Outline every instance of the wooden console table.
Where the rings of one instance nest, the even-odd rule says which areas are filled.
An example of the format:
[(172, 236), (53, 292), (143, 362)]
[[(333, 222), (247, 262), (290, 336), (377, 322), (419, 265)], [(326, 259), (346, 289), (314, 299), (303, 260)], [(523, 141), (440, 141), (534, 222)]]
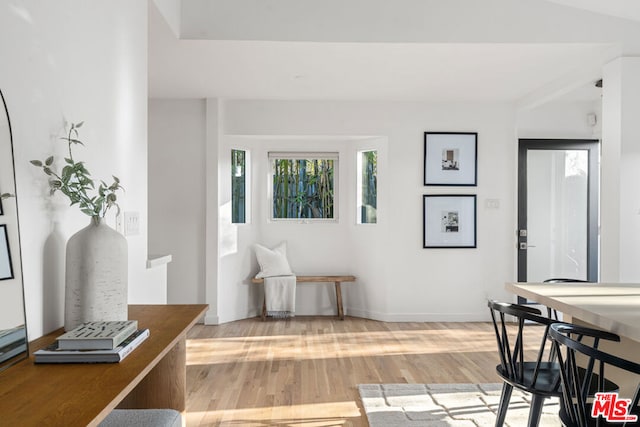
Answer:
[(30, 357), (0, 373), (0, 412), (3, 426), (41, 426), (45, 425), (92, 426), (99, 424), (114, 408), (133, 409), (157, 408), (174, 409), (181, 412), (185, 411), (186, 385), (186, 333), (206, 312), (208, 305), (131, 305), (129, 309), (129, 319), (138, 320), (139, 328), (148, 328), (151, 336), (121, 362), (113, 364), (34, 364), (32, 353), (54, 341), (64, 331), (58, 330), (29, 343)]
[[(321, 276), (315, 275), (317, 276), (296, 276), (296, 280), (298, 283), (302, 282), (313, 283), (335, 283), (337, 314), (338, 318), (344, 321), (344, 313), (342, 300), (341, 285), (342, 282), (354, 282), (357, 278), (352, 275), (337, 275)], [(266, 298), (264, 298), (261, 316), (263, 321), (266, 319)], [(250, 281), (255, 284), (264, 284), (264, 279), (260, 278), (255, 278)]]

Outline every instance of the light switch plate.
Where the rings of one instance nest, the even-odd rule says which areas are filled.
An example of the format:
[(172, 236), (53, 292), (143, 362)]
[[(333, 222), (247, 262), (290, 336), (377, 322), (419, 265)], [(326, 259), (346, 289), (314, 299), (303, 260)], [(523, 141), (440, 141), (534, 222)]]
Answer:
[(499, 209), (500, 207), (500, 200), (498, 199), (486, 199), (485, 201), (485, 205), (486, 209)]
[(127, 236), (138, 235), (140, 231), (140, 223), (139, 212), (135, 212), (124, 212), (124, 235)]

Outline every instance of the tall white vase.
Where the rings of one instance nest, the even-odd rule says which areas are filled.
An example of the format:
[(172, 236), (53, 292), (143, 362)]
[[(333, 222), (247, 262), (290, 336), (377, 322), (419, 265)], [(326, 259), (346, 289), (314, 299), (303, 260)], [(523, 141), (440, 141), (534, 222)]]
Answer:
[(69, 238), (66, 248), (65, 296), (65, 320), (64, 327), (67, 331), (72, 329), (84, 322), (93, 321), (116, 320), (127, 320), (128, 316), (127, 298), (128, 288), (128, 252), (126, 238), (111, 228), (100, 217), (92, 217), (89, 225)]

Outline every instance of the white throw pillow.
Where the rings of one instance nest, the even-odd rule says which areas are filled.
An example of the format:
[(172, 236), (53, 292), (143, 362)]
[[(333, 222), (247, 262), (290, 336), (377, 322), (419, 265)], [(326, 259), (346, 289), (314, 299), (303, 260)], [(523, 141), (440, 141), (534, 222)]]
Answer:
[(293, 274), (289, 265), (286, 254), (286, 241), (279, 244), (272, 249), (266, 247), (259, 244), (254, 244), (257, 260), (260, 267), (260, 272), (254, 277), (259, 278), (279, 276), (287, 276)]

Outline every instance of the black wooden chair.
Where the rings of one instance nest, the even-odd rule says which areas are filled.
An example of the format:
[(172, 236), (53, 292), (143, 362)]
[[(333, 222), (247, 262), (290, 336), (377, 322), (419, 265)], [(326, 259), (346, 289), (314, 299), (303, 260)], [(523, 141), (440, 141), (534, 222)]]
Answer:
[[(640, 376), (640, 364), (623, 359), (598, 349), (600, 340), (619, 341), (619, 336), (609, 332), (566, 324), (553, 324), (550, 333), (554, 348), (558, 354), (558, 360), (562, 367), (561, 372), (561, 387), (563, 395), (560, 413), (560, 417), (563, 424), (568, 427), (582, 427), (616, 425), (621, 426), (640, 426), (640, 411), (638, 407), (638, 402), (640, 394), (640, 383), (636, 388), (634, 396), (618, 396), (618, 399), (631, 399), (630, 405), (624, 410), (629, 409), (629, 415), (638, 417), (638, 421), (632, 422), (607, 422), (605, 417), (600, 415), (596, 419), (591, 414), (595, 394), (599, 392), (604, 393), (618, 391), (617, 385), (606, 379), (607, 372), (606, 367), (615, 367), (628, 372), (631, 377), (633, 373)], [(607, 403), (599, 400), (598, 412), (608, 413)]]
[[(529, 306), (507, 303), (502, 303), (490, 300), (488, 302), (495, 330), (500, 359), (500, 363), (496, 368), (497, 373), (503, 380), (503, 386), (495, 425), (499, 427), (504, 423), (512, 392), (514, 387), (531, 394), (532, 398), (528, 421), (528, 427), (538, 426), (545, 399), (549, 397), (557, 397), (561, 396), (560, 377), (560, 366), (554, 359), (551, 350), (551, 343), (548, 337), (550, 326), (555, 320), (542, 316), (540, 310)], [(536, 358), (526, 358), (525, 353), (525, 327), (543, 327), (541, 341), (535, 346), (537, 353)], [(515, 325), (509, 324), (511, 319), (507, 316), (515, 317)]]

